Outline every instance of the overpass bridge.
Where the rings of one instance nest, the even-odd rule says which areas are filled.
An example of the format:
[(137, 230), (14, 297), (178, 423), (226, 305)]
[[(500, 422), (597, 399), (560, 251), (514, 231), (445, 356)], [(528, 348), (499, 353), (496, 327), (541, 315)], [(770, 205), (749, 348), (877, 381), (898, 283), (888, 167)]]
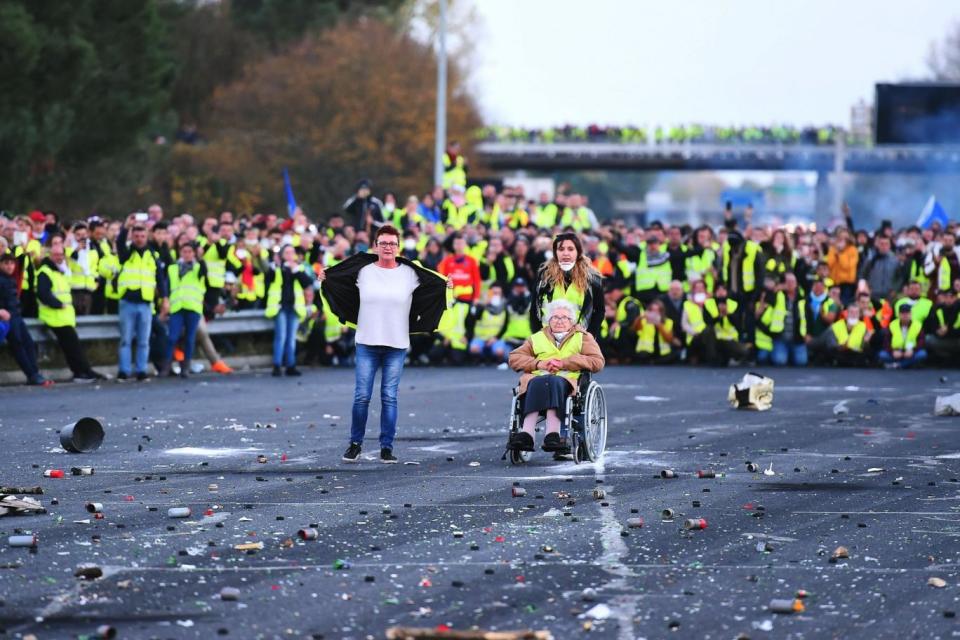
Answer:
[(751, 144), (674, 143), (560, 142), (553, 143), (484, 141), (475, 145), (475, 153), (487, 167), (500, 172), (526, 171), (545, 172), (560, 170), (698, 171), (734, 170), (791, 171), (814, 171), (819, 174), (868, 173), (960, 174), (960, 146), (903, 146), (857, 147), (846, 146), (842, 140), (833, 146), (765, 143)]

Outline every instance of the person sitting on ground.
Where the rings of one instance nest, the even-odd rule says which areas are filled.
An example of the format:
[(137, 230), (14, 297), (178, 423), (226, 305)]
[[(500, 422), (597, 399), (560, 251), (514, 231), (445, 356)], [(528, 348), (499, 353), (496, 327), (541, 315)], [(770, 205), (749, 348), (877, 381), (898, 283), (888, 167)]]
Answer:
[(595, 338), (573, 322), (579, 309), (568, 300), (558, 299), (548, 304), (545, 316), (548, 320), (547, 325), (535, 333), (518, 348), (510, 353), (509, 366), (522, 374), (518, 391), (521, 396), (524, 417), (522, 430), (511, 435), (510, 446), (521, 451), (533, 451), (535, 429), (539, 415), (545, 411), (546, 429), (542, 449), (549, 452), (563, 451), (567, 446), (561, 437), (560, 426), (565, 417), (566, 397), (578, 389), (578, 380), (582, 371), (599, 372), (606, 363)]
[(35, 345), (23, 319), (18, 296), (19, 284), (14, 277), (17, 266), (17, 257), (12, 253), (8, 252), (0, 254), (0, 345), (4, 344), (4, 338), (14, 359), (27, 378), (28, 385), (48, 387), (54, 384), (40, 373), (37, 362)]
[(671, 364), (679, 361), (682, 344), (679, 339), (674, 333), (674, 322), (664, 314), (664, 306), (660, 300), (654, 300), (647, 307), (645, 312), (638, 321), (636, 335), (635, 358), (638, 363), (645, 364)]
[(960, 304), (955, 289), (947, 289), (940, 294), (940, 302), (928, 319), (929, 331), (927, 338), (927, 347), (932, 358), (945, 365), (960, 363)]
[(483, 362), (492, 360), (498, 364), (504, 361), (507, 354), (508, 348), (503, 338), (506, 332), (508, 320), (506, 305), (503, 296), (503, 288), (501, 284), (495, 282), (490, 287), (485, 297), (485, 303), (475, 306), (466, 320), (467, 335), (470, 336), (469, 345), (469, 352), (474, 361)]
[(884, 364), (885, 368), (908, 368), (922, 364), (927, 359), (927, 354), (924, 348), (924, 336), (921, 322), (912, 319), (912, 306), (905, 304), (898, 309), (898, 320), (890, 324), (887, 331), (884, 348), (878, 355), (878, 359)]

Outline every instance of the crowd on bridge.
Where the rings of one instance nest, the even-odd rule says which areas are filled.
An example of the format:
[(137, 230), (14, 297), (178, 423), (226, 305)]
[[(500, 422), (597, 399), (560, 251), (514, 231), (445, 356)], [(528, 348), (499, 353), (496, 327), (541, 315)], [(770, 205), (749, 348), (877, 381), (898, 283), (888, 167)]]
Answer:
[(811, 145), (832, 146), (841, 138), (847, 145), (859, 145), (869, 142), (865, 138), (859, 137), (834, 125), (797, 127), (789, 125), (775, 125), (723, 126), (699, 124), (694, 123), (646, 127), (632, 126), (605, 126), (594, 124), (583, 126), (568, 125), (545, 128), (532, 128), (501, 126), (490, 126), (482, 128), (476, 133), (479, 141), (526, 143), (580, 143), (585, 142), (608, 143), (672, 144), (765, 145)]
[[(38, 369), (36, 349), (23, 318), (38, 318), (55, 337), (77, 382), (105, 377), (90, 365), (77, 332), (77, 316), (116, 313), (120, 336), (116, 379), (144, 379), (156, 373), (186, 376), (203, 368), (192, 359), (197, 346), (219, 374), (232, 372), (210, 335), (209, 324), (236, 310), (257, 310), (274, 321), (273, 375), (297, 376), (303, 364), (350, 365), (354, 354), (353, 328), (336, 318), (322, 292), (322, 271), (357, 253), (368, 252), (376, 229), (388, 223), (403, 232), (399, 255), (451, 279), (448, 307), (435, 334), (414, 336), (407, 358), (410, 365), (504, 364), (510, 351), (541, 327), (543, 306), (559, 295), (577, 304), (580, 322), (597, 340), (610, 363), (730, 365), (751, 363), (802, 366), (812, 363), (907, 368), (930, 362), (946, 365), (960, 363), (960, 253), (957, 223), (896, 229), (888, 222), (873, 230), (857, 228), (848, 210), (845, 223), (832, 230), (754, 224), (751, 210), (727, 211), (722, 227), (650, 224), (643, 227), (597, 218), (586, 197), (562, 185), (555, 193), (527, 194), (516, 188), (469, 184), (467, 161), (454, 143), (447, 150), (444, 184), (422, 194), (374, 196), (372, 182), (362, 179), (342, 209), (320, 222), (298, 209), (287, 215), (224, 211), (215, 216), (170, 215), (158, 204), (115, 221), (93, 215), (68, 221), (57, 212), (39, 211), (0, 220), (0, 334), (31, 384), (50, 384)], [(570, 265), (557, 265), (557, 234), (575, 238), (581, 282), (570, 282)], [(552, 287), (543, 287), (548, 273), (556, 276)]]

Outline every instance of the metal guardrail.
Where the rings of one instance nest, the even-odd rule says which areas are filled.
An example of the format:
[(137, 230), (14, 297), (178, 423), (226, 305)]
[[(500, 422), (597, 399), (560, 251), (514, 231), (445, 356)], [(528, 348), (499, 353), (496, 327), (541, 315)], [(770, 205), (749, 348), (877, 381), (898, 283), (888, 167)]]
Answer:
[[(274, 330), (274, 322), (264, 316), (264, 310), (253, 309), (227, 313), (208, 323), (209, 333), (213, 335), (224, 335), (267, 332)], [(81, 341), (98, 340), (119, 340), (120, 336), (119, 320), (117, 315), (77, 316), (77, 332)], [(26, 323), (31, 335), (36, 342), (56, 341), (54, 337), (38, 319), (27, 319)]]

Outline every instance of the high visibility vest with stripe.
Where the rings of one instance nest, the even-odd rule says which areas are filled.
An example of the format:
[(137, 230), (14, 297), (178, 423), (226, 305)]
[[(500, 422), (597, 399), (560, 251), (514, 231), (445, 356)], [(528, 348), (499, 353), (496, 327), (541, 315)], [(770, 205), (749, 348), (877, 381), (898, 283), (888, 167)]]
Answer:
[(492, 314), (485, 308), (481, 313), (480, 317), (478, 318), (474, 327), (474, 337), (485, 340), (498, 337), (507, 320), (507, 313), (504, 308), (499, 314)]
[(924, 293), (928, 290), (930, 282), (925, 272), (922, 262), (911, 258), (910, 265), (909, 282), (917, 282), (921, 284), (921, 288)]
[(65, 275), (58, 270), (52, 269), (49, 265), (45, 264), (38, 269), (38, 274), (46, 274), (50, 280), (52, 294), (63, 304), (62, 308), (58, 309), (45, 305), (42, 300), (38, 300), (39, 307), (38, 314), (39, 318), (46, 326), (55, 328), (62, 327), (72, 327), (76, 325), (75, 312), (72, 301), (70, 281)]
[(170, 286), (169, 309), (170, 313), (175, 313), (181, 310), (191, 311), (199, 314), (203, 314), (203, 303), (206, 286), (200, 276), (201, 265), (194, 262), (192, 269), (181, 277), (178, 263), (168, 266), (168, 275)]
[(156, 259), (152, 251), (148, 249), (141, 253), (136, 250), (131, 250), (131, 254), (121, 267), (118, 278), (119, 297), (122, 298), (126, 291), (139, 290), (144, 301), (150, 302), (154, 299), (156, 284)]
[(463, 155), (458, 155), (455, 161), (452, 162), (448, 153), (443, 153), (443, 159), (444, 171), (442, 179), (442, 185), (444, 189), (448, 189), (454, 185), (465, 187), (466, 183), (465, 159)]
[(727, 315), (720, 317), (719, 307), (715, 299), (711, 298), (704, 303), (704, 310), (715, 320), (714, 329), (715, 338), (719, 340), (736, 341), (739, 337), (739, 332), (731, 321), (729, 316), (735, 313), (738, 306), (736, 301), (730, 299), (726, 299)]
[(831, 329), (838, 342), (838, 345), (847, 347), (848, 349), (859, 353), (863, 351), (863, 344), (867, 329), (866, 325), (863, 321), (859, 321), (850, 330), (845, 320), (839, 320), (831, 325)]
[[(636, 347), (636, 353), (643, 353), (654, 354), (655, 342), (659, 339), (659, 355), (668, 355), (672, 349), (672, 345), (661, 336), (657, 337), (657, 330), (656, 326), (648, 322), (643, 322), (638, 332)], [(673, 323), (671, 319), (667, 318), (663, 320), (663, 326), (667, 331), (672, 333)]]
[(91, 249), (86, 251), (86, 258), (87, 264), (85, 270), (83, 265), (78, 260), (81, 251), (74, 249), (69, 249), (66, 253), (71, 272), (71, 276), (70, 280), (72, 289), (77, 290), (95, 291), (98, 285), (97, 281), (99, 266), (99, 256), (97, 252)]
[(560, 225), (565, 228), (572, 227), (577, 231), (583, 231), (591, 228), (589, 213), (587, 207), (580, 207), (575, 211), (570, 208), (565, 208), (561, 218)]
[[(558, 346), (542, 330), (530, 336), (532, 346), (536, 360), (540, 361), (554, 359), (564, 360), (581, 352), (583, 341), (583, 333), (576, 331)], [(577, 371), (569, 371), (561, 370), (555, 374), (570, 380), (577, 380), (581, 374)], [(532, 373), (536, 376), (547, 375), (547, 371), (537, 369)]]
[(688, 300), (683, 302), (683, 308), (686, 314), (688, 322), (691, 326), (692, 332), (686, 334), (686, 340), (687, 345), (691, 344), (693, 338), (701, 333), (706, 329), (706, 325), (703, 313), (703, 309), (693, 301)]
[[(748, 293), (754, 291), (756, 284), (756, 273), (755, 268), (756, 258), (760, 250), (760, 246), (756, 243), (752, 241), (746, 241), (741, 268), (741, 274), (743, 285), (743, 290)], [(723, 246), (723, 262), (722, 266), (723, 280), (729, 284), (730, 258), (730, 247), (729, 242), (725, 242)]]
[[(938, 322), (938, 327), (946, 327), (947, 325), (943, 311), (943, 309), (937, 309), (936, 315)], [(956, 317), (954, 322), (953, 329), (960, 329), (960, 313), (958, 313)]]
[(550, 303), (560, 299), (564, 299), (572, 303), (577, 308), (577, 323), (584, 317), (582, 311), (585, 299), (585, 293), (577, 288), (577, 286), (572, 281), (569, 287), (565, 287), (562, 283), (554, 285), (549, 299), (544, 301), (541, 307), (541, 317), (545, 323), (547, 319), (547, 308)]
[[(279, 313), (282, 305), (282, 286), (283, 276), (280, 270), (276, 271), (272, 282), (267, 293), (267, 297), (265, 317), (270, 318), (276, 317)], [(305, 299), (303, 288), (298, 279), (294, 278), (293, 284), (294, 300), (294, 310), (301, 322), (307, 317)]]
[[(914, 301), (909, 298), (902, 298), (897, 301), (895, 305), (896, 314), (899, 315), (900, 310), (903, 305), (907, 305), (911, 306), (911, 321), (921, 323), (925, 322), (934, 305), (930, 299), (921, 297)], [(895, 324), (895, 321), (890, 324)]]
[(893, 323), (890, 328), (891, 334), (891, 348), (894, 350), (915, 350), (919, 336), (922, 329), (922, 323), (917, 321), (912, 321), (907, 331), (906, 340), (904, 337), (900, 322)]
[[(226, 266), (227, 262), (226, 258), (220, 258), (220, 252), (225, 245), (226, 247), (226, 241), (221, 240), (214, 244), (211, 244), (209, 249), (204, 251), (203, 259), (207, 269), (207, 280), (210, 287), (217, 288), (223, 288), (225, 284)], [(215, 246), (217, 250), (213, 250)]]
[(550, 228), (556, 225), (559, 212), (557, 205), (553, 203), (550, 203), (541, 207), (536, 214), (535, 222), (536, 226), (543, 229)]
[(343, 324), (339, 320), (333, 312), (332, 309), (324, 296), (321, 295), (323, 312), (325, 318), (324, 335), (327, 342), (335, 341), (341, 337)]
[(652, 267), (648, 266), (646, 249), (641, 252), (636, 270), (635, 279), (635, 293), (645, 292), (655, 289), (662, 293), (668, 292), (672, 274), (672, 269), (669, 260)]
[(449, 308), (444, 311), (437, 328), (437, 332), (444, 338), (450, 341), (451, 347), (457, 350), (464, 350), (467, 348), (466, 325), (466, 319), (470, 309), (470, 305), (462, 302), (456, 302)]

